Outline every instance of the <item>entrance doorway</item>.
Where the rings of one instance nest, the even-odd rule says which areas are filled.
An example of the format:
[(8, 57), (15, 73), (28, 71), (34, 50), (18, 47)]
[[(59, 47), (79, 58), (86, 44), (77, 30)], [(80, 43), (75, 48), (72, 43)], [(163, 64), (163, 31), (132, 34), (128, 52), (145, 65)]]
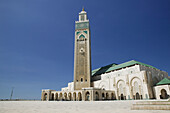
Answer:
[(124, 97), (124, 95), (122, 93), (120, 97), (121, 100), (125, 100)]
[(85, 95), (86, 98), (85, 99), (86, 101), (90, 101), (90, 93), (88, 92), (86, 92), (86, 97)]
[(82, 96), (80, 92), (78, 94), (78, 101), (82, 101)]
[(97, 100), (99, 100), (99, 93), (97, 92), (95, 93), (96, 99)]
[(68, 97), (70, 101), (72, 100), (71, 96), (72, 98), (71, 92), (70, 94), (69, 92)]
[(135, 96), (137, 101), (138, 100), (140, 99), (140, 96), (138, 92), (137, 92)]
[(106, 93), (106, 100), (109, 100), (109, 95), (110, 94)]
[(54, 100), (54, 93), (52, 93), (52, 97), (51, 100)]
[(73, 95), (73, 100), (76, 101), (76, 92), (74, 92)]
[(168, 98), (167, 91), (164, 89), (162, 89), (161, 92), (160, 99), (167, 99)]
[(47, 100), (47, 93), (45, 93), (44, 96), (44, 100)]

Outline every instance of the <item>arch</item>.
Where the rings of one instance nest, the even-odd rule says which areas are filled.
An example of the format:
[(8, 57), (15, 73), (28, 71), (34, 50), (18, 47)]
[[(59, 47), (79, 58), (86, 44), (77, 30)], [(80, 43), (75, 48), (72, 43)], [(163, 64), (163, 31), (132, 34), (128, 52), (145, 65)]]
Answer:
[(68, 97), (68, 98), (71, 102), (72, 99), (72, 95), (71, 92), (69, 92)]
[(111, 99), (114, 100), (116, 99), (116, 97), (114, 93), (111, 93)]
[(45, 93), (44, 96), (44, 100), (47, 100), (47, 93)]
[(137, 92), (135, 96), (135, 98), (136, 100), (140, 99), (140, 96), (138, 92)]
[(82, 101), (82, 95), (80, 91), (78, 94), (78, 101)]
[(125, 81), (121, 80), (120, 79), (117, 83), (117, 90), (118, 98), (121, 99), (122, 97), (120, 96), (123, 95), (124, 96), (123, 99), (126, 99), (126, 88)]
[(54, 100), (54, 93), (52, 93), (51, 98), (51, 100), (55, 101)]
[(55, 100), (58, 100), (58, 93), (56, 93), (55, 96)]
[(117, 81), (116, 86), (117, 87), (119, 86), (117, 85), (121, 82), (124, 82), (125, 84), (124, 80), (121, 79)]
[(76, 92), (74, 92), (73, 95), (73, 100), (76, 101)]
[(62, 93), (60, 93), (59, 96), (59, 100), (60, 100), (64, 99), (62, 97)]
[(85, 99), (86, 101), (90, 101), (90, 93), (87, 91), (85, 95)]
[(130, 87), (131, 91), (130, 89), (130, 94), (133, 99), (142, 99), (143, 92), (142, 89), (142, 83), (141, 79), (137, 77), (133, 77), (130, 82)]
[(122, 93), (120, 96), (120, 100), (125, 100), (124, 95)]
[(104, 90), (106, 89), (106, 86), (108, 86), (106, 81), (102, 81), (100, 82), (98, 87)]
[(169, 97), (166, 90), (165, 89), (161, 89), (161, 92), (160, 99), (167, 99)]
[(64, 99), (66, 102), (67, 98), (67, 93), (64, 93)]
[(109, 95), (110, 94), (106, 93), (106, 100), (109, 100)]
[(96, 90), (95, 96), (95, 100), (98, 101), (99, 99), (99, 94)]
[(105, 100), (105, 93), (102, 93), (102, 100)]

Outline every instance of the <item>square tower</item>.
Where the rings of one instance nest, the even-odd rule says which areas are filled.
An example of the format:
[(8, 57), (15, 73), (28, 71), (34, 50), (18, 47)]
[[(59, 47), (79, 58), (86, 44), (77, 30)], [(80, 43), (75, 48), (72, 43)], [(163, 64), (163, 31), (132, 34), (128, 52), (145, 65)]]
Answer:
[(79, 14), (79, 21), (76, 21), (75, 24), (75, 40), (74, 57), (74, 90), (81, 90), (79, 89), (90, 87), (91, 81), (91, 46), (90, 31), (89, 20), (87, 18), (87, 14), (83, 9)]

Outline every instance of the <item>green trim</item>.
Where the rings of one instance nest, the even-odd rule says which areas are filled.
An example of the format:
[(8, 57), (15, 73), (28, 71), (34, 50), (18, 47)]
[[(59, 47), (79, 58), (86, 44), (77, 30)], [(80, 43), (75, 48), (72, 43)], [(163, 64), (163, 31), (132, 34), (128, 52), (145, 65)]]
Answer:
[(78, 32), (80, 31), (76, 32), (77, 36), (80, 32)]
[(92, 72), (92, 76), (97, 75), (103, 74), (104, 73), (116, 70), (130, 66), (137, 64), (141, 65), (155, 69), (158, 69), (154, 67), (153, 66), (142, 63), (134, 60), (132, 60), (127, 62), (126, 62), (118, 65), (114, 63), (110, 65), (105, 66), (94, 70)]
[(79, 23), (75, 23), (75, 27), (76, 31), (78, 29), (89, 29), (89, 22), (81, 22)]
[(87, 34), (87, 31), (83, 31), (83, 32)]
[(156, 85), (169, 85), (170, 84), (170, 80), (168, 78), (164, 78), (164, 79), (157, 83)]
[(82, 34), (78, 37), (81, 38), (81, 37), (85, 38), (86, 37)]

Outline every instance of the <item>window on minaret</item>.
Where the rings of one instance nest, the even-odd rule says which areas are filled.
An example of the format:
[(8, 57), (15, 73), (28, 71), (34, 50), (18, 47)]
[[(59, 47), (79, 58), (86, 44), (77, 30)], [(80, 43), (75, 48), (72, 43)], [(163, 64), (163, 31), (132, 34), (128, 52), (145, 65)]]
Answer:
[(83, 82), (83, 78), (81, 78), (81, 82)]
[(84, 21), (84, 15), (81, 15), (81, 21)]

